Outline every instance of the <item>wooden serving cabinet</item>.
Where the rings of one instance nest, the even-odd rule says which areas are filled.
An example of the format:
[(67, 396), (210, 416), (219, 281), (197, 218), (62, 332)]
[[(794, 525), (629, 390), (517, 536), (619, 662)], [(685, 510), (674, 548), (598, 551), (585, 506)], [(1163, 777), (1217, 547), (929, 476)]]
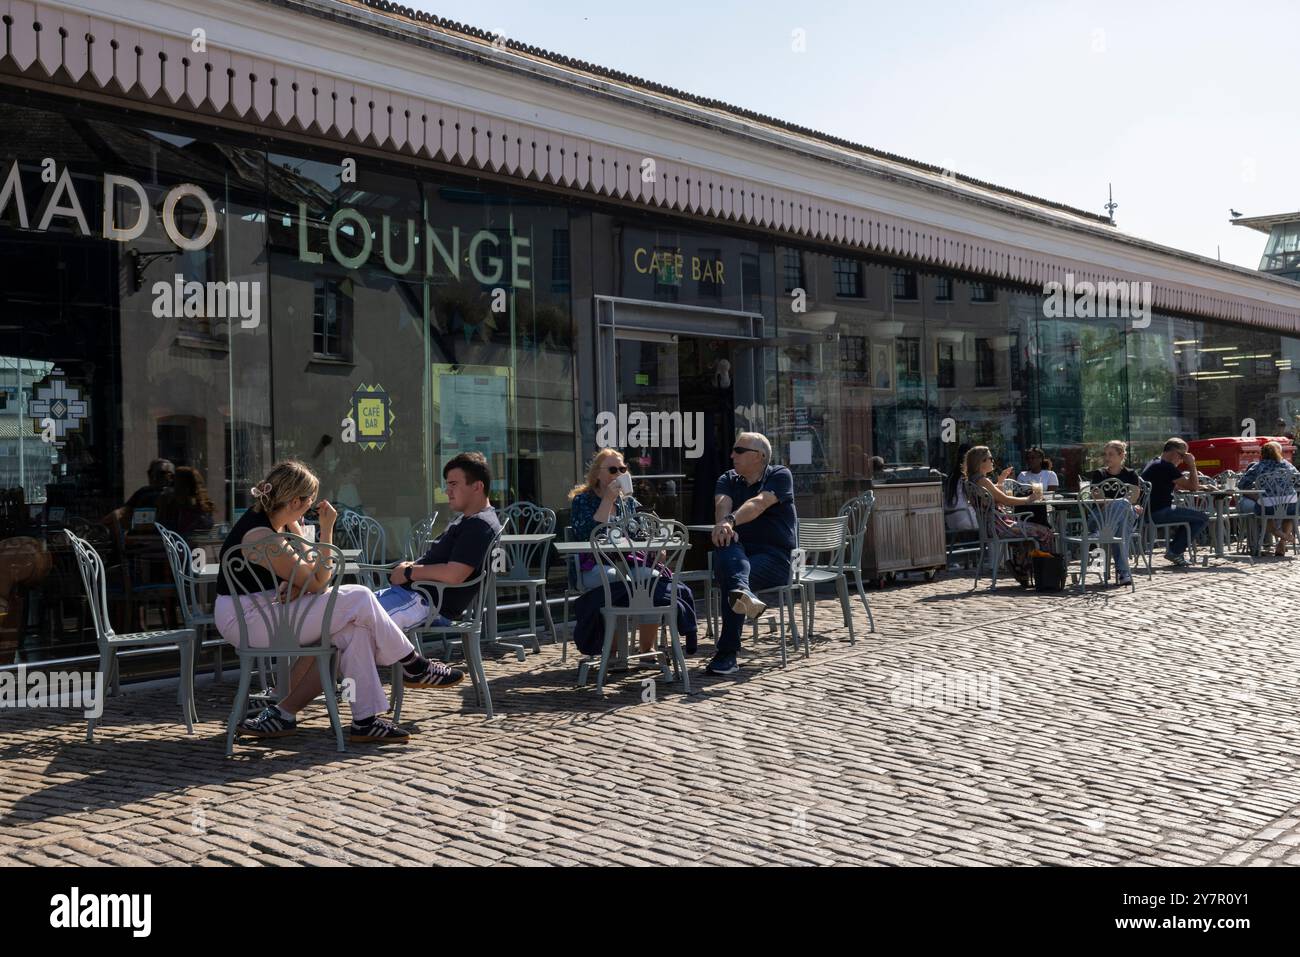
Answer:
[(870, 485), (875, 501), (864, 544), (862, 568), (865, 576), (875, 579), (878, 585), (899, 572), (924, 571), (926, 580), (932, 580), (947, 564), (942, 482), (888, 484), (876, 482)]

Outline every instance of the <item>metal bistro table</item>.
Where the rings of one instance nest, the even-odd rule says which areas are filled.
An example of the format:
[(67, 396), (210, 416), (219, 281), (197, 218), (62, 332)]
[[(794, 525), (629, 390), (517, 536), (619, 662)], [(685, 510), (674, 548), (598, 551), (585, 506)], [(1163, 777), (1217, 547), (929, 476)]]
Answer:
[[(627, 670), (629, 650), (628, 628), (617, 629), (616, 656), (610, 663), (611, 670)], [(552, 547), (560, 557), (587, 555), (593, 554), (593, 549), (589, 541), (554, 542)], [(627, 540), (617, 544), (611, 543), (601, 546), (610, 551), (657, 551), (658, 547), (655, 540)], [(687, 542), (684, 548), (688, 549), (692, 546)], [(661, 544), (671, 544), (666, 540), (662, 540)]]
[[(508, 648), (516, 653), (519, 660), (523, 661), (525, 657), (524, 647), (506, 644), (498, 640), (498, 626), (497, 605), (494, 594), (491, 600), (487, 602), (485, 610), (486, 615), (485, 634), (487, 644)], [(539, 533), (517, 534), (503, 533), (499, 539), (500, 546), (529, 546), (550, 544), (554, 547), (555, 533)], [(542, 577), (546, 576), (548, 562), (543, 560), (541, 570)]]
[(1220, 489), (1202, 488), (1194, 492), (1184, 493), (1190, 495), (1203, 495), (1211, 500), (1213, 507), (1212, 519), (1215, 556), (1220, 559), (1226, 559), (1226, 539), (1225, 530), (1228, 524), (1227, 508), (1232, 498), (1236, 496), (1258, 500), (1260, 493), (1257, 489)]

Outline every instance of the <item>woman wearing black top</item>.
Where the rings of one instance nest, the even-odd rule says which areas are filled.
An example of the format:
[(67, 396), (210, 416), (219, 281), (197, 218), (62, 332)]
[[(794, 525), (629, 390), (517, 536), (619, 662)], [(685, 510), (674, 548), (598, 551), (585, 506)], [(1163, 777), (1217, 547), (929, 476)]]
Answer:
[[(256, 551), (244, 551), (251, 564), (238, 570), (239, 595), (232, 595), (224, 574), (219, 577), (214, 616), (217, 629), (225, 640), (238, 646), (240, 634), (235, 602), (288, 601), (313, 603), (302, 619), (302, 642), (318, 643), (327, 600), (323, 593), (331, 578), (330, 560), (301, 547), (283, 548), (289, 540), (272, 541), (282, 534), (303, 535), (301, 521), (316, 499), (319, 481), (306, 465), (292, 460), (275, 464), (265, 481), (251, 489), (255, 504), (238, 521), (221, 547), (222, 560), (232, 548), (265, 540), (270, 552), (258, 563)], [(331, 640), (337, 648), (340, 672), (355, 683), (350, 738), (353, 742), (407, 741), (410, 734), (379, 715), (389, 708), (376, 667), (402, 662), (405, 686), (420, 688), (446, 687), (461, 681), (463, 673), (422, 657), (379, 604), (373, 592), (362, 585), (340, 585), (330, 621)], [(239, 727), (239, 733), (257, 737), (279, 737), (296, 731), (296, 714), (321, 692), (318, 668), (306, 657), (293, 670), (287, 695), (259, 715), (246, 718)], [(269, 643), (264, 616), (245, 608), (250, 645), (263, 648)], [(327, 501), (319, 502), (320, 541), (331, 544), (337, 512)], [(301, 587), (295, 595), (287, 594), (288, 582)]]

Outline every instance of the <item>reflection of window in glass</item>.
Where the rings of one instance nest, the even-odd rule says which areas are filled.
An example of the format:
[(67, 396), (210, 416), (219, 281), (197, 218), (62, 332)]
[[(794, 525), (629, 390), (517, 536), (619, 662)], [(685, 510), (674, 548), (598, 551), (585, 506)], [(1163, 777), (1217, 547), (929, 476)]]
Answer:
[(762, 303), (761, 272), (758, 256), (744, 252), (741, 256), (741, 308), (746, 311), (757, 312), (763, 312)]
[(718, 279), (717, 270), (722, 258), (721, 249), (701, 249), (698, 254), (700, 277), (698, 281), (698, 294), (702, 297), (721, 299), (723, 290), (723, 283)]
[(935, 301), (952, 301), (953, 297), (953, 283), (951, 278), (945, 277), (936, 277), (935, 282)]
[(898, 337), (896, 344), (900, 385), (919, 385), (921, 377), (921, 341), (919, 337)]
[(836, 257), (834, 261), (834, 271), (836, 295), (840, 297), (859, 298), (863, 297), (863, 290), (861, 264), (854, 260)]
[(869, 380), (868, 354), (868, 338), (861, 336), (840, 336), (839, 343), (840, 370), (843, 381), (847, 384), (867, 384)]
[(901, 269), (897, 269), (892, 271), (892, 283), (893, 299), (898, 300), (917, 300), (917, 277), (914, 271)]
[(315, 287), (313, 318), (313, 352), (317, 357), (350, 360), (352, 299), (343, 290), (341, 280), (316, 280)]
[(953, 342), (940, 340), (937, 345), (938, 350), (937, 377), (939, 388), (955, 388), (955, 346)]
[(566, 293), (570, 292), (570, 252), (569, 229), (552, 229), (552, 243), (551, 286), (553, 292)]
[(997, 301), (997, 297), (996, 288), (990, 283), (973, 283), (971, 286), (971, 294), (970, 301), (977, 303), (992, 303)]
[(679, 250), (674, 246), (654, 246), (655, 266), (651, 271), (654, 278), (656, 298), (678, 301), (681, 277), (676, 258)]
[(804, 282), (802, 256), (800, 250), (785, 248), (783, 252), (784, 266), (784, 289), (787, 294), (798, 288), (806, 288)]
[(976, 339), (976, 387), (983, 387), (996, 385), (996, 375), (995, 354), (990, 339)]

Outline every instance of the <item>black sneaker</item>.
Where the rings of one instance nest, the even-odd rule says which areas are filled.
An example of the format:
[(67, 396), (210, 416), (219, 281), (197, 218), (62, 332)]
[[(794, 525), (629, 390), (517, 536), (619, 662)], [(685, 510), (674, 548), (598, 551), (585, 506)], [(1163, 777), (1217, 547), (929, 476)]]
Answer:
[(397, 743), (404, 744), (409, 743), (410, 737), (409, 732), (385, 718), (377, 716), (365, 723), (352, 722), (349, 731), (349, 741), (355, 743)]
[(442, 688), (454, 686), (462, 681), (465, 676), (464, 672), (458, 669), (451, 668), (441, 662), (429, 660), (427, 669), (422, 674), (414, 676), (408, 673), (403, 668), (403, 683), (406, 688)]
[(698, 649), (698, 634), (693, 632), (684, 635), (684, 655), (691, 656), (695, 655)]
[(1183, 568), (1191, 567), (1189, 561), (1182, 555), (1172, 555), (1167, 553), (1165, 557), (1166, 560), (1176, 567)]
[(734, 654), (717, 654), (708, 663), (705, 670), (707, 674), (716, 675), (728, 675), (736, 673), (740, 670)]
[(255, 717), (249, 715), (238, 725), (236, 731), (238, 735), (260, 738), (279, 738), (296, 733), (297, 728), (296, 719), (284, 717), (277, 708), (268, 706)]
[(727, 595), (733, 612), (742, 614), (751, 619), (757, 619), (766, 609), (767, 605), (746, 589), (734, 589)]

